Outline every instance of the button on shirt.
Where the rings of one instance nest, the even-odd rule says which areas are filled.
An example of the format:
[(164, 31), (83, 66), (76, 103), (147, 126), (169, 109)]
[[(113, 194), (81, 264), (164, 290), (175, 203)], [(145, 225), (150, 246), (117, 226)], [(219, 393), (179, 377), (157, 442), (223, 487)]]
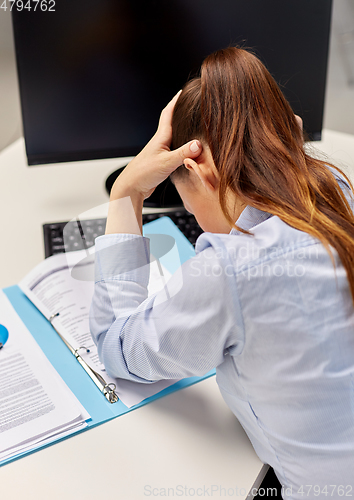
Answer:
[[(174, 379), (204, 374), (216, 366), (217, 382), (223, 397), (246, 431), (260, 459), (273, 467), (284, 488), (285, 499), (321, 498), (314, 486), (331, 491), (330, 485), (336, 485), (331, 498), (342, 498), (340, 486), (354, 496), (354, 309), (345, 270), (333, 249), (334, 266), (328, 253), (321, 243), (307, 234), (291, 227), (277, 217), (248, 206), (237, 220), (237, 226), (250, 231), (251, 236), (232, 229), (230, 234), (203, 233), (197, 241), (196, 256), (184, 263), (162, 291), (148, 298), (147, 287), (149, 276), (149, 241), (141, 236), (122, 234), (102, 236), (96, 239), (96, 280), (90, 318), (91, 331), (101, 359), (109, 375), (145, 383), (162, 379)], [(338, 177), (339, 184), (350, 200), (346, 182)], [(314, 485), (309, 494), (307, 485)]]

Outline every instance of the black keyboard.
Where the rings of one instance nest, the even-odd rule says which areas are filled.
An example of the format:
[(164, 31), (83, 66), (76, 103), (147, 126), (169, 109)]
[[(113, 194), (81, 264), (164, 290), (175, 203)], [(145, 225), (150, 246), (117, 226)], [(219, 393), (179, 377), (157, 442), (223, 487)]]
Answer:
[[(43, 226), (45, 250), (45, 258), (55, 254), (88, 248), (94, 245), (95, 238), (105, 233), (106, 218), (101, 219), (79, 220), (69, 222), (63, 222), (44, 224)], [(143, 214), (143, 225), (164, 216), (168, 216), (177, 226), (190, 242), (194, 245), (199, 235), (203, 232), (193, 215), (183, 209), (179, 209), (171, 212), (160, 212), (152, 214)]]

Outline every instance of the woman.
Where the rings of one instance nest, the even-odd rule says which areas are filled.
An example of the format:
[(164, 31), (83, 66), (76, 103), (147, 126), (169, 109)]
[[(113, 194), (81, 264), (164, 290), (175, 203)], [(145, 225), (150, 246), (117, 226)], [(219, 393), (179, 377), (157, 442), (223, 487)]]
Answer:
[[(147, 383), (160, 379), (201, 375), (216, 366), (218, 384), (225, 400), (245, 429), (260, 459), (273, 467), (284, 488), (283, 497), (287, 499), (353, 496), (354, 444), (354, 231), (353, 203), (348, 179), (336, 169), (310, 157), (304, 150), (302, 133), (297, 120), (270, 74), (255, 56), (243, 49), (229, 48), (212, 54), (204, 61), (200, 77), (189, 82), (162, 113), (157, 133), (139, 155), (128, 166), (113, 186), (105, 236), (96, 239), (97, 279), (92, 306), (91, 328), (102, 360), (110, 375)], [(161, 181), (171, 175), (185, 205), (206, 232), (197, 241), (195, 257), (182, 265), (182, 276), (173, 276), (168, 284), (169, 300), (163, 292), (147, 298), (148, 262), (147, 241), (141, 237), (141, 213), (143, 201)], [(115, 255), (114, 246), (124, 241), (118, 259)]]

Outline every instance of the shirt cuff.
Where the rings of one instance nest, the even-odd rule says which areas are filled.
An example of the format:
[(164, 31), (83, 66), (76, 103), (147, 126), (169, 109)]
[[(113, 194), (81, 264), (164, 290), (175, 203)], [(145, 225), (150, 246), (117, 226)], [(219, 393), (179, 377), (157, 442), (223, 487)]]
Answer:
[(95, 282), (110, 280), (132, 281), (137, 282), (144, 286), (148, 285), (149, 278), (150, 250), (150, 240), (142, 236), (131, 234), (110, 234), (97, 237), (95, 241)]

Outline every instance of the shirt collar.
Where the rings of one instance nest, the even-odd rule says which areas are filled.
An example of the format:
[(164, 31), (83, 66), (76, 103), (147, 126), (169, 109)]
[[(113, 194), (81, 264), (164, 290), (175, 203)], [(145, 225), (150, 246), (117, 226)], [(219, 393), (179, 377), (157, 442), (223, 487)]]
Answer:
[[(248, 205), (242, 212), (236, 222), (237, 226), (245, 230), (249, 230), (255, 226), (263, 222), (272, 216), (272, 214), (258, 209)], [(240, 232), (233, 228), (229, 234), (239, 234)]]

